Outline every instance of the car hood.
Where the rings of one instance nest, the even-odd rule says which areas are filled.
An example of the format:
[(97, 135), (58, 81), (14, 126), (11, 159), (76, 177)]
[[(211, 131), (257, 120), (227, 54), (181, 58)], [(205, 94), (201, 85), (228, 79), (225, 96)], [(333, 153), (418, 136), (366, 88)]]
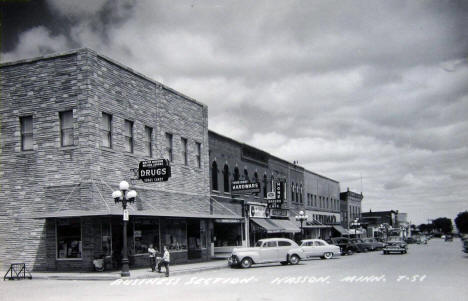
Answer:
[(234, 248), (232, 252), (233, 254), (235, 253), (242, 252), (257, 251), (261, 248), (259, 247), (242, 247), (240, 248)]

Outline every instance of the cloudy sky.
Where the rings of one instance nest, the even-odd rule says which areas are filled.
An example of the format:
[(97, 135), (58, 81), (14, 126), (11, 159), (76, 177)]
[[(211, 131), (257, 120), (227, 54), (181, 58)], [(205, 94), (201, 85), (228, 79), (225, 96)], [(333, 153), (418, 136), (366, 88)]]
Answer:
[(32, 0), (2, 3), (1, 61), (9, 61), (79, 47), (89, 47), (208, 105), (210, 129), (262, 149), (290, 161), (296, 160), (307, 169), (338, 180), (343, 192), (347, 188), (364, 194), (363, 211), (397, 209), (408, 214), (412, 222), (418, 224), (440, 216), (452, 218), (468, 207), (468, 1), (457, 0), (411, 1), (301, 1), (276, 0), (263, 1), (181, 0), (175, 1)]

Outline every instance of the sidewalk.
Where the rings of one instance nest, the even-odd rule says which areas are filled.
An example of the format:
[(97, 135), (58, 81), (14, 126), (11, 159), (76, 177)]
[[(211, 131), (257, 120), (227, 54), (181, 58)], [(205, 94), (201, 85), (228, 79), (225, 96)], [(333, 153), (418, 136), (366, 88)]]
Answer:
[[(31, 272), (32, 279), (63, 280), (86, 280), (90, 281), (99, 280), (107, 280), (105, 281), (120, 279), (122, 278), (119, 271), (89, 272), (35, 272)], [(209, 260), (211, 261), (197, 263), (181, 264), (170, 266), (170, 276), (174, 276), (179, 275), (195, 273), (203, 271), (214, 270), (228, 268), (227, 260)], [(126, 277), (123, 279), (134, 279), (157, 278), (165, 277), (164, 274), (165, 270), (162, 266), (162, 273), (154, 272), (149, 268), (133, 269), (130, 270), (130, 277)], [(2, 276), (5, 275), (6, 271), (2, 271)]]

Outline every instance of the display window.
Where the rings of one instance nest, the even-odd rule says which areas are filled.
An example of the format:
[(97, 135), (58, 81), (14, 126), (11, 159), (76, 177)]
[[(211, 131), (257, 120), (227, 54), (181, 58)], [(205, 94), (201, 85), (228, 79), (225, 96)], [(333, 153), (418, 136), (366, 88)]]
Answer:
[(61, 219), (57, 220), (56, 226), (57, 242), (57, 258), (61, 259), (72, 258), (81, 258), (82, 254), (81, 224), (81, 220), (79, 219)]
[(141, 254), (148, 253), (148, 248), (151, 243), (155, 249), (159, 249), (159, 225), (158, 220), (144, 219), (139, 220), (137, 219), (134, 223), (134, 238), (135, 254)]
[(187, 224), (185, 220), (173, 219), (167, 219), (165, 225), (165, 232), (163, 235), (163, 245), (166, 245), (169, 250), (176, 251), (180, 251), (187, 250)]
[(236, 223), (214, 223), (214, 247), (235, 246), (241, 246), (242, 244), (241, 228), (240, 224)]

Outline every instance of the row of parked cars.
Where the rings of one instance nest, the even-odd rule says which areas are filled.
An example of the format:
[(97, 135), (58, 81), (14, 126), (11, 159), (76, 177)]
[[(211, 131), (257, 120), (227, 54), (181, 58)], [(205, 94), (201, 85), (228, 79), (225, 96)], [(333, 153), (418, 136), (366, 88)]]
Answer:
[(254, 264), (279, 262), (283, 265), (291, 264), (293, 265), (298, 264), (301, 260), (305, 260), (317, 257), (324, 259), (330, 259), (337, 256), (344, 255), (350, 255), (356, 252), (364, 252), (378, 250), (383, 250), (384, 255), (393, 252), (399, 252), (403, 254), (407, 252), (407, 244), (400, 239), (390, 240), (386, 243), (381, 242), (374, 238), (363, 238), (365, 239), (356, 238), (336, 237), (326, 241), (319, 239), (308, 239), (302, 240), (300, 246), (292, 240), (284, 238), (276, 238), (262, 239), (257, 242), (254, 247), (246, 248), (235, 248), (228, 260), (228, 264), (232, 267), (237, 267), (248, 268)]

